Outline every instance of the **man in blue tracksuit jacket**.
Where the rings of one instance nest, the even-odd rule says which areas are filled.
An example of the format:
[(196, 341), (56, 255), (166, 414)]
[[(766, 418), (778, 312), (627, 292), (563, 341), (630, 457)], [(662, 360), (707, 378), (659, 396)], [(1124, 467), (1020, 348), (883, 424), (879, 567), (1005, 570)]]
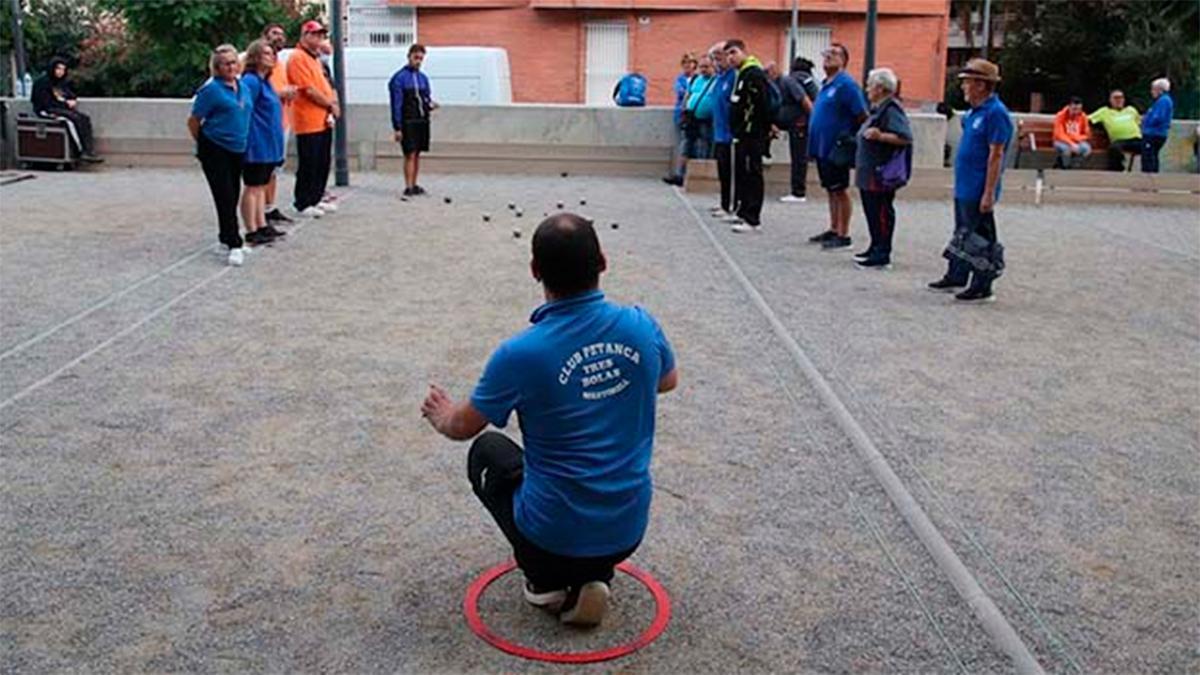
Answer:
[(709, 54), (718, 73), (711, 95), (713, 100), (712, 113), (713, 142), (714, 156), (717, 164), (720, 187), (720, 206), (713, 209), (713, 215), (724, 216), (731, 220), (737, 204), (732, 183), (732, 173), (733, 159), (731, 146), (733, 137), (730, 121), (731, 102), (730, 97), (737, 73), (737, 69), (729, 66), (725, 52), (725, 42), (719, 42), (711, 48)]
[(429, 151), (430, 131), (430, 112), (439, 106), (431, 99), (431, 89), (428, 77), (419, 71), (427, 51), (422, 44), (413, 44), (408, 51), (408, 64), (393, 75), (388, 85), (391, 108), (392, 123), (395, 140), (401, 144), (404, 157), (405, 190), (404, 197), (424, 194), (425, 190), (417, 184), (420, 153)]
[(1173, 100), (1169, 93), (1171, 85), (1167, 78), (1160, 78), (1153, 81), (1151, 91), (1154, 102), (1142, 120), (1142, 170), (1146, 173), (1159, 173), (1159, 152), (1167, 140), (1173, 115)]

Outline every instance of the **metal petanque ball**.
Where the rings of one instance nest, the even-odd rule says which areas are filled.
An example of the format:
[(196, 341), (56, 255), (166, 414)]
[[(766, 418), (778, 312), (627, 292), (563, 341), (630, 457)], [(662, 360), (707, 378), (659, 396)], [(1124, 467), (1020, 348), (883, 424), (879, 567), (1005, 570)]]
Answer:
[(556, 204), (556, 208), (560, 210), (564, 209), (564, 203), (562, 202), (557, 202)]
[(444, 202), (445, 204), (449, 204), (453, 201), (452, 200), (451, 198), (447, 196), (448, 197), (444, 197)]
[(515, 216), (519, 218), (523, 216), (523, 211), (521, 210), (516, 210), (515, 212)]
[(585, 206), (587, 204), (587, 200), (585, 199), (580, 199), (580, 202), (579, 202), (581, 206)]
[(620, 228), (619, 227), (619, 223), (615, 222), (611, 223), (611, 229), (615, 230)]
[(513, 237), (519, 239), (521, 236), (521, 230), (519, 229), (514, 228), (512, 232)]
[(484, 222), (490, 222), (491, 217), (490, 214), (486, 214), (481, 215)]
[(560, 174), (562, 178), (567, 178), (568, 176), (568, 172), (565, 172), (565, 171)]
[(516, 204), (513, 202), (509, 202), (507, 206), (509, 210), (516, 210)]

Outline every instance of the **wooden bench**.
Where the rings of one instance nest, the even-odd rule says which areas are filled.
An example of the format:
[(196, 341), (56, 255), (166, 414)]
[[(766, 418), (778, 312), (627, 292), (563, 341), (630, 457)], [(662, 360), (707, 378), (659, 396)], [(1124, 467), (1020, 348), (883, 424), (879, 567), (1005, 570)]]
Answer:
[[(1053, 167), (1057, 156), (1053, 141), (1053, 119), (1020, 119), (1018, 123), (1018, 145), (1015, 168), (1025, 168), (1042, 170)], [(1093, 126), (1089, 141), (1092, 147), (1092, 154), (1081, 163), (1080, 168), (1102, 170), (1107, 169), (1107, 152), (1111, 142), (1101, 126)], [(1126, 164), (1126, 170), (1131, 172), (1133, 167), (1133, 157), (1139, 156), (1137, 152), (1125, 151), (1130, 156)]]

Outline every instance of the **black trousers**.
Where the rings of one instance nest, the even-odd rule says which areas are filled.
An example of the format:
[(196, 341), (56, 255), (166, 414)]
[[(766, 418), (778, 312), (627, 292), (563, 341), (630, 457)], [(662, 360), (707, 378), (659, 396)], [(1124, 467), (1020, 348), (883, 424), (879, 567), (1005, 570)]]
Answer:
[(83, 154), (94, 154), (94, 137), (91, 119), (87, 114), (67, 108), (57, 108), (50, 111), (51, 115), (68, 119), (74, 126), (79, 140), (79, 151)]
[(1165, 144), (1168, 138), (1160, 136), (1144, 136), (1142, 140), (1143, 145), (1141, 150), (1142, 170), (1145, 173), (1158, 173), (1160, 169), (1159, 164), (1159, 154), (1161, 149)]
[(238, 210), (238, 202), (241, 188), (242, 154), (229, 151), (208, 139), (201, 130), (198, 141), (197, 155), (209, 186), (217, 212), (219, 229), (219, 242), (231, 248), (242, 248), (243, 242), (239, 231)]
[(874, 191), (860, 190), (861, 199), (871, 239), (869, 250), (870, 257), (890, 260), (895, 223), (895, 212), (894, 203), (896, 191)]
[(298, 211), (319, 204), (325, 192), (331, 167), (332, 129), (327, 129), (322, 132), (307, 134), (297, 134), (296, 139), (298, 162), (294, 191), (294, 206)]
[(954, 200), (955, 213), (955, 231), (951, 243), (943, 254), (949, 262), (945, 278), (964, 285), (970, 279), (970, 287), (990, 291), (993, 283), (1005, 266), (1003, 245), (999, 245), (994, 211), (984, 213), (979, 210), (979, 200)]
[(763, 158), (765, 143), (762, 139), (740, 139), (734, 144), (735, 162), (735, 177), (738, 200), (737, 215), (748, 224), (756, 226), (761, 223), (761, 211), (764, 197)]
[(1106, 151), (1108, 163), (1107, 170), (1114, 171), (1123, 171), (1125, 168), (1125, 152), (1142, 152), (1142, 139), (1127, 139), (1111, 143)]
[(720, 186), (720, 203), (723, 210), (732, 213), (736, 208), (737, 201), (731, 184), (733, 168), (732, 148), (731, 143), (714, 143), (714, 156), (717, 163), (718, 175)]
[(807, 130), (803, 128), (792, 127), (788, 131), (789, 148), (791, 167), (791, 195), (798, 197), (806, 197), (806, 183), (808, 166), (807, 143)]
[(542, 549), (525, 538), (516, 526), (513, 510), (513, 495), (523, 479), (523, 449), (505, 435), (491, 430), (482, 434), (473, 442), (468, 455), (468, 478), (475, 494), (491, 514), (513, 548), (516, 561), (528, 580), (540, 591), (576, 588), (590, 581), (610, 582), (614, 575), (614, 567), (633, 553), (637, 547), (609, 556), (595, 557), (572, 557), (559, 555)]

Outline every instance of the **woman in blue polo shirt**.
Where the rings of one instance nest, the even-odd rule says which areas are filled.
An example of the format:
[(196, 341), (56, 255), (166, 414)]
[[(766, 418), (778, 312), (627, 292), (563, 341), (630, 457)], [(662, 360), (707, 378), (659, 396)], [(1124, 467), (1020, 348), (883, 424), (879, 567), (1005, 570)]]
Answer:
[(282, 121), (282, 105), (269, 80), (272, 71), (276, 64), (275, 51), (265, 39), (259, 39), (251, 43), (246, 50), (241, 84), (251, 104), (251, 114), (246, 149), (243, 159), (242, 176), (245, 187), (241, 203), (241, 216), (247, 232), (244, 240), (252, 245), (267, 243), (286, 234), (267, 224), (265, 213), (267, 187), (275, 169), (284, 162), (284, 139)]
[(216, 47), (210, 59), (211, 78), (197, 91), (187, 123), (189, 131), (197, 143), (197, 155), (212, 193), (218, 217), (220, 243), (229, 248), (229, 265), (239, 266), (244, 262), (243, 242), (239, 232), (237, 209), (242, 167), (242, 157), (246, 149), (251, 108), (251, 103), (238, 79), (239, 69), (238, 54), (235, 47), (227, 44)]

